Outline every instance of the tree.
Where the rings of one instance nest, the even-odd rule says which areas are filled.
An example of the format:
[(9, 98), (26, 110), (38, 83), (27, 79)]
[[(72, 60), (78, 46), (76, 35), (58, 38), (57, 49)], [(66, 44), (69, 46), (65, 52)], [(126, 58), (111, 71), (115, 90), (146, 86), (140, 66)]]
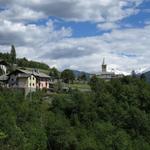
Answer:
[(70, 83), (71, 80), (72, 84), (75, 78), (75, 76), (72, 70), (67, 69), (65, 70), (61, 73), (61, 77), (65, 83)]
[(79, 76), (79, 80), (86, 81), (87, 79), (87, 77), (85, 73), (84, 72), (80, 74), (82, 75)]
[(15, 46), (13, 44), (11, 47), (11, 53), (10, 51), (11, 59), (11, 63), (14, 64), (16, 63), (16, 53)]
[(140, 79), (145, 81), (146, 79), (146, 77), (144, 73), (142, 75), (141, 73)]
[(59, 79), (60, 78), (60, 74), (58, 70), (54, 67), (50, 69), (49, 76), (50, 76), (54, 79)]

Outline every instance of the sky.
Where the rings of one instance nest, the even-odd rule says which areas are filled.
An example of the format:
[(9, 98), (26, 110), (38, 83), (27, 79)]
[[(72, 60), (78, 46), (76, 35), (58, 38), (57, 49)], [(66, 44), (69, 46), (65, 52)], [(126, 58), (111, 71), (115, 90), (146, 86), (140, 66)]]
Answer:
[(103, 58), (105, 58), (105, 60), (108, 65), (108, 71), (113, 69), (118, 73), (130, 73), (133, 69), (137, 72), (148, 70), (150, 70), (150, 0), (0, 0), (0, 52), (10, 52), (12, 43), (16, 47), (17, 57), (25, 57), (31, 60), (34, 60), (46, 63), (51, 67), (55, 67), (61, 70), (68, 68), (70, 69), (84, 71), (92, 73), (96, 73), (100, 72)]

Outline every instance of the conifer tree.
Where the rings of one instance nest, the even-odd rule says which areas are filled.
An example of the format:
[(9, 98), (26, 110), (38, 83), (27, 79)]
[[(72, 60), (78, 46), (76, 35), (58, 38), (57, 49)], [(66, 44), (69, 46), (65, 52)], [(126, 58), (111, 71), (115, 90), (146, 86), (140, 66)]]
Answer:
[(11, 47), (10, 57), (11, 55), (11, 63), (14, 64), (16, 63), (16, 53), (15, 46), (13, 44)]

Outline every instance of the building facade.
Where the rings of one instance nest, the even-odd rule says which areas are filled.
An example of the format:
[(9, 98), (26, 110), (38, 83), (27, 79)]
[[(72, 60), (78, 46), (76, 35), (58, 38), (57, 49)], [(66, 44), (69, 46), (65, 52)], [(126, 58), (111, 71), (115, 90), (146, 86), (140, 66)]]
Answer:
[(42, 88), (48, 89), (49, 87), (49, 83), (50, 77), (47, 75), (46, 74), (34, 71), (30, 71), (18, 69), (12, 72), (8, 75), (9, 77), (8, 84), (10, 88), (22, 88), (27, 90), (28, 91), (36, 91), (38, 89), (44, 89)]

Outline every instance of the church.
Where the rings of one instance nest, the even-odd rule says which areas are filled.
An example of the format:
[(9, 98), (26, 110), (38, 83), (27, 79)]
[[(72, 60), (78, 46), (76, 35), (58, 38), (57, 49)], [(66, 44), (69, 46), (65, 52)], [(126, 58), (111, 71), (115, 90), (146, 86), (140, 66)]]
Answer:
[(107, 63), (106, 65), (105, 60), (103, 57), (103, 61), (101, 66), (101, 70), (100, 74), (97, 75), (97, 77), (106, 80), (104, 81), (109, 81), (116, 78), (121, 78), (125, 75), (121, 74), (115, 74), (115, 72), (114, 71), (110, 72), (107, 71)]

